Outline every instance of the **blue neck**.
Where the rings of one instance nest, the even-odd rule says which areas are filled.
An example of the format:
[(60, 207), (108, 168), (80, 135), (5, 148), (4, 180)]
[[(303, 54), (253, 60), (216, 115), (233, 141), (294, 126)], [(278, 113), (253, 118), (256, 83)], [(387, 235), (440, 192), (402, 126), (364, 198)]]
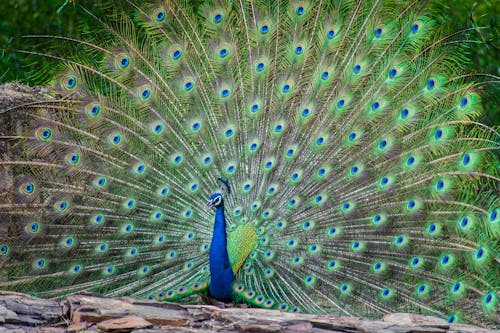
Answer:
[(209, 292), (212, 297), (218, 300), (227, 302), (232, 300), (232, 286), (234, 277), (227, 250), (226, 227), (223, 204), (216, 209), (213, 235), (210, 250), (210, 273), (211, 279), (209, 288)]

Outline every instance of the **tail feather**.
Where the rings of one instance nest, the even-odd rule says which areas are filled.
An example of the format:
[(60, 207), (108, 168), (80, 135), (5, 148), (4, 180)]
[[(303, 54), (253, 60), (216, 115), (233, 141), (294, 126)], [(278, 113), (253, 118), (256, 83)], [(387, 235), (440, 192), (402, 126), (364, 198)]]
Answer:
[(442, 19), (430, 11), (427, 2), (383, 1), (207, 1), (198, 7), (180, 0), (143, 3), (128, 0), (112, 8), (110, 17), (100, 18), (84, 7), (83, 12), (95, 19), (95, 34), (83, 40), (59, 36), (30, 36), (44, 41), (63, 44), (75, 52), (61, 55), (48, 48), (27, 54), (52, 59), (61, 70), (53, 81), (53, 96), (9, 110), (26, 119), (21, 131), (11, 129), (0, 140), (13, 143), (12, 150), (1, 155), (0, 166), (13, 178), (0, 183), (8, 192), (0, 202), (6, 232), (0, 236), (0, 266), (6, 273), (0, 277), (0, 288), (33, 293), (45, 297), (58, 297), (81, 290), (173, 301), (207, 290), (210, 280), (208, 261), (213, 215), (202, 208), (220, 176), (228, 179), (234, 192), (225, 198), (229, 255), (236, 278), (234, 293), (240, 301), (285, 311), (377, 316), (396, 311), (423, 312), (445, 317), (451, 322), (464, 321), (493, 326), (498, 305), (499, 246), (498, 152), (500, 135), (497, 130), (480, 123), (482, 83), (472, 83), (461, 71), (468, 59), (462, 33), (445, 34), (440, 28)]

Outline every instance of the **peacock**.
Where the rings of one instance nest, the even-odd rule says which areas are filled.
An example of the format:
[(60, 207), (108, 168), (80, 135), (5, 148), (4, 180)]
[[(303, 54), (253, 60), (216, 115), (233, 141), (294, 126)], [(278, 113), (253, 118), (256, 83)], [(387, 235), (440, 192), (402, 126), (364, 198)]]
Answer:
[[(58, 298), (81, 291), (159, 301), (201, 301), (194, 295), (281, 311), (379, 317), (391, 312), (410, 312), (439, 316), (451, 323), (463, 322), (498, 328), (500, 269), (499, 131), (479, 122), (485, 82), (472, 82), (478, 75), (464, 74), (469, 46), (465, 32), (446, 32), (444, 14), (424, 1), (382, 0), (264, 0), (152, 1), (127, 0), (105, 4), (105, 14), (98, 16), (84, 6), (79, 9), (94, 20), (93, 31), (80, 36), (28, 36), (35, 43), (65, 45), (61, 48), (42, 47), (28, 52), (34, 59), (47, 58), (53, 61), (49, 92), (44, 99), (1, 108), (0, 120), (14, 115), (23, 122), (0, 133), (0, 141), (7, 149), (1, 152), (0, 241), (0, 288), (48, 298)], [(36, 68), (38, 75), (49, 70)]]

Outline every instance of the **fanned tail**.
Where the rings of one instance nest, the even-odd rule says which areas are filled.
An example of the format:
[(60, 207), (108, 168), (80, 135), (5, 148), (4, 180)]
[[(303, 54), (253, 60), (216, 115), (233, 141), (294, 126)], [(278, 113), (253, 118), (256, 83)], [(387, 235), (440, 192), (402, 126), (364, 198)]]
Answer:
[(396, 311), (425, 313), (494, 327), (498, 305), (500, 209), (498, 194), (500, 133), (476, 121), (482, 111), (480, 83), (472, 83), (460, 70), (466, 63), (466, 45), (457, 34), (443, 34), (440, 17), (428, 14), (427, 1), (205, 1), (199, 8), (184, 0), (150, 3), (124, 1), (105, 20), (95, 16), (96, 32), (86, 40), (52, 36), (37, 36), (66, 46), (75, 53), (66, 56), (43, 50), (30, 54), (52, 58), (62, 70), (54, 82), (55, 93), (46, 101), (26, 104), (4, 112), (22, 116), (26, 123), (0, 137), (10, 148), (0, 158), (0, 165), (8, 176), (2, 184), (9, 194), (0, 196), (1, 219), (0, 287), (54, 298), (81, 290), (173, 301), (206, 290), (209, 282), (208, 256), (213, 222), (212, 213), (202, 209), (220, 177), (227, 178), (233, 191), (225, 200), (229, 233), (228, 251), (237, 278), (233, 288), (238, 299), (266, 308), (314, 313), (332, 313), (376, 317)]

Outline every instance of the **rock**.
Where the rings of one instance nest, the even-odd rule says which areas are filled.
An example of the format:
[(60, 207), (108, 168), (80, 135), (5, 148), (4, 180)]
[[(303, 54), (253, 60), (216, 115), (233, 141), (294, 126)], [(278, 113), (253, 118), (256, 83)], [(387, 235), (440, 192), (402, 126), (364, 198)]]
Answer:
[(38, 333), (66, 333), (67, 331), (65, 328), (61, 327), (40, 327), (42, 328), (37, 328), (36, 331)]
[(186, 309), (177, 304), (152, 302), (148, 303), (140, 302), (131, 302), (129, 298), (125, 301), (117, 299), (105, 298), (79, 294), (67, 297), (70, 309), (70, 317), (73, 323), (87, 322), (92, 323), (97, 323), (104, 320), (129, 316), (137, 316), (145, 319), (154, 325), (185, 326), (190, 318)]
[(140, 329), (134, 330), (130, 333), (228, 333), (232, 332), (237, 333), (237, 331), (217, 331), (199, 328), (187, 328), (177, 327), (159, 326), (161, 327), (156, 327), (149, 329)]
[(313, 326), (310, 322), (304, 321), (300, 322), (298, 322), (294, 324), (288, 325), (286, 329), (286, 332), (290, 332), (290, 333), (294, 332), (301, 333), (310, 332), (312, 333), (313, 331)]
[(12, 327), (8, 327), (10, 328), (0, 326), (0, 333), (25, 333), (27, 332), (23, 329), (19, 327), (16, 328)]
[(44, 100), (48, 99), (47, 93), (50, 89), (46, 87), (31, 87), (15, 82), (10, 82), (0, 86), (0, 105), (6, 110), (13, 109), (22, 105), (22, 104)]
[(20, 293), (6, 292), (0, 290), (0, 322), (7, 324), (7, 323), (20, 324), (30, 326), (36, 326), (52, 324), (58, 322), (63, 315), (63, 310), (59, 303), (53, 300), (42, 299), (28, 296)]
[(382, 319), (382, 321), (394, 323), (400, 325), (424, 325), (429, 326), (440, 327), (445, 329), (449, 329), (449, 325), (446, 320), (439, 318), (435, 317), (416, 314), (406, 313), (393, 313), (385, 315)]
[(59, 303), (51, 300), (40, 299), (17, 293), (0, 292), (0, 333), (60, 333), (65, 332), (100, 333), (104, 332), (117, 333), (123, 332), (140, 333), (180, 333), (251, 332), (272, 333), (276, 332), (347, 333), (353, 332), (378, 333), (500, 333), (500, 331), (462, 324), (449, 324), (444, 320), (430, 316), (404, 313), (396, 313), (388, 314), (379, 320), (343, 316), (342, 317), (283, 312), (256, 308), (228, 307), (221, 308), (211, 305), (184, 305), (165, 302), (145, 302), (126, 297), (120, 299), (103, 297), (86, 293), (73, 295)]
[(84, 322), (79, 322), (81, 323), (72, 323), (67, 329), (67, 333), (80, 332), (85, 330), (89, 327), (88, 323)]
[(0, 323), (12, 322), (18, 320), (20, 320), (19, 319), (16, 313), (12, 311), (1, 305), (0, 306)]
[(484, 328), (481, 328), (476, 326), (461, 324), (454, 324), (456, 325), (451, 325), (450, 329), (446, 332), (449, 333), (500, 333), (500, 330), (496, 329), (496, 330)]
[(153, 327), (153, 324), (142, 318), (137, 316), (124, 316), (126, 317), (117, 318), (106, 320), (101, 322), (97, 325), (99, 329), (110, 332), (118, 333), (123, 332), (130, 332), (135, 329), (148, 328)]

